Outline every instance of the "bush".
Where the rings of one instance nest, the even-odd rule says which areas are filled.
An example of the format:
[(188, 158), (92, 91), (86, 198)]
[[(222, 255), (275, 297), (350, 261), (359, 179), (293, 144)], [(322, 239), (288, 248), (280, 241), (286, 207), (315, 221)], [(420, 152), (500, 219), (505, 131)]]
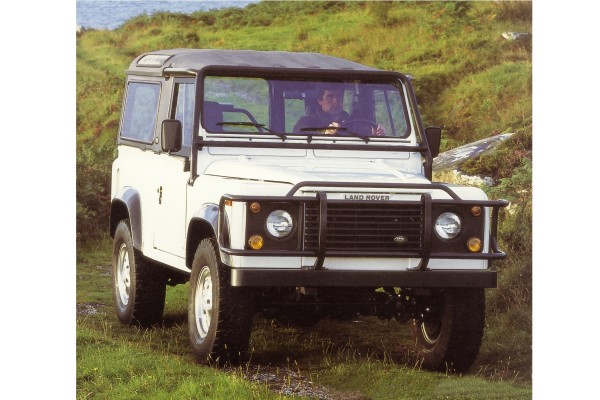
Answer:
[(114, 144), (107, 144), (96, 147), (83, 145), (78, 146), (76, 161), (76, 218), (77, 238), (78, 242), (84, 242), (91, 238), (98, 237), (108, 229), (110, 213), (110, 184), (111, 168), (114, 151)]
[(531, 254), (532, 246), (532, 161), (528, 158), (523, 158), (520, 166), (514, 170), (512, 176), (501, 179), (499, 186), (489, 189), (489, 193), (492, 197), (499, 198), (505, 198), (511, 202), (508, 208), (502, 213), (499, 228), (499, 234), (501, 239), (504, 244), (510, 251)]
[(514, 135), (500, 144), (493, 152), (485, 154), (477, 158), (467, 160), (461, 165), (461, 170), (468, 175), (491, 176), (497, 181), (501, 179), (510, 177), (515, 169), (519, 168), (523, 162), (523, 158), (532, 158), (532, 137), (531, 126), (514, 133)]

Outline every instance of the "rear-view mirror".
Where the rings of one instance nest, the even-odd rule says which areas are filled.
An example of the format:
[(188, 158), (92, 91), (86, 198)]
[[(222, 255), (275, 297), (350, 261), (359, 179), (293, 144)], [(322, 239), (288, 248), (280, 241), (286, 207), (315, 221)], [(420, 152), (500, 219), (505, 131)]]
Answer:
[(162, 122), (161, 139), (161, 147), (163, 151), (168, 152), (177, 152), (181, 150), (182, 144), (182, 126), (180, 120), (169, 119)]
[(442, 127), (431, 126), (426, 128), (425, 129), (425, 133), (426, 139), (428, 143), (432, 157), (433, 158), (437, 157), (439, 153), (441, 141), (441, 137)]

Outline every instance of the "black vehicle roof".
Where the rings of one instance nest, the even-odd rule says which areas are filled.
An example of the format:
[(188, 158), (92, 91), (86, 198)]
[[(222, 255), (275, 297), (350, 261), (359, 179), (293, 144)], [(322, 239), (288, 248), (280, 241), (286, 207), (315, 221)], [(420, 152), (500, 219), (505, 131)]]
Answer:
[(313, 52), (261, 51), (247, 50), (194, 49), (169, 49), (145, 53), (137, 57), (131, 64), (126, 73), (131, 74), (154, 75), (162, 75), (169, 71), (198, 71), (207, 67), (224, 67), (282, 69), (339, 70), (356, 71), (383, 72), (382, 70), (344, 59)]

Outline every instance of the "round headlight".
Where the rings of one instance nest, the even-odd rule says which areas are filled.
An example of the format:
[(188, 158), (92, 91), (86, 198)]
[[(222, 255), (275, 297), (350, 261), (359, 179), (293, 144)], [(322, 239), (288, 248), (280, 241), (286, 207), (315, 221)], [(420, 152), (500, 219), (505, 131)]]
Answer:
[(268, 215), (266, 222), (266, 229), (273, 237), (278, 238), (283, 238), (287, 236), (292, 232), (293, 226), (293, 220), (290, 214), (283, 210), (275, 210)]
[(461, 220), (456, 214), (448, 212), (443, 212), (437, 219), (435, 225), (435, 230), (438, 236), (443, 239), (453, 239), (460, 233), (461, 229)]

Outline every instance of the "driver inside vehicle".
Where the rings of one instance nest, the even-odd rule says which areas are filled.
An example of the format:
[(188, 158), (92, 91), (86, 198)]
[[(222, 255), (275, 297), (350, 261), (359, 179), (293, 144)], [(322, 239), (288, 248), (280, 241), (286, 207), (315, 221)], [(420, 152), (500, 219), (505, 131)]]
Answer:
[[(343, 123), (351, 119), (350, 115), (343, 109), (344, 98), (344, 94), (342, 90), (334, 87), (327, 87), (320, 89), (317, 100), (318, 106), (316, 111), (300, 118), (294, 127), (294, 133), (304, 133), (307, 131), (319, 131), (325, 134), (335, 134), (344, 130)], [(380, 123), (370, 127), (372, 136), (382, 136), (386, 134), (386, 130)], [(330, 126), (330, 129), (313, 129), (316, 128), (325, 128)]]

